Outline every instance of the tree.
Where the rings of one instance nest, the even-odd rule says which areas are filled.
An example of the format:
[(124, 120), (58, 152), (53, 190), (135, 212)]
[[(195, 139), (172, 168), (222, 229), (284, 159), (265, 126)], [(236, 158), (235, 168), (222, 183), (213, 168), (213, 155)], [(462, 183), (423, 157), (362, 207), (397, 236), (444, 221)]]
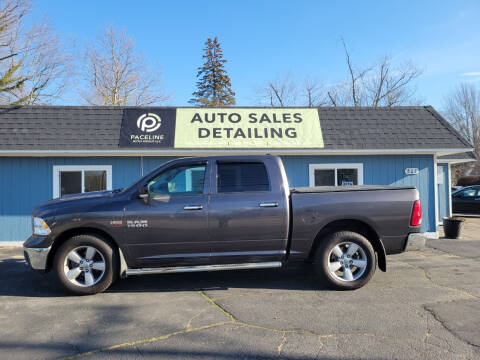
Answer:
[(58, 37), (49, 26), (46, 22), (30, 27), (23, 40), (23, 52), (24, 56), (21, 68), (21, 73), (24, 74), (25, 80), (22, 86), (12, 92), (12, 96), (18, 101), (22, 99), (21, 103), (29, 105), (42, 104), (49, 104), (62, 97), (64, 91), (68, 86), (72, 77), (71, 63), (73, 58), (71, 54), (65, 51)]
[(420, 102), (414, 98), (415, 90), (412, 84), (414, 80), (420, 76), (422, 72), (411, 63), (407, 62), (399, 66), (394, 66), (390, 57), (386, 55), (376, 64), (360, 69), (353, 64), (349, 51), (344, 40), (342, 40), (345, 54), (349, 77), (347, 81), (339, 83), (331, 87), (327, 94), (331, 105), (336, 106), (370, 106), (374, 107), (383, 106), (392, 106), (410, 104)]
[(159, 86), (159, 74), (151, 69), (145, 62), (144, 58), (138, 54), (135, 48), (134, 40), (126, 35), (125, 31), (117, 32), (113, 27), (108, 26), (105, 31), (92, 46), (88, 46), (85, 52), (84, 59), (83, 76), (85, 80), (86, 90), (78, 91), (85, 101), (92, 105), (103, 105), (122, 106), (131, 105), (140, 106), (165, 102), (169, 98), (161, 90)]
[(407, 62), (400, 65), (394, 65), (391, 58), (385, 55), (378, 63), (360, 69), (354, 65), (345, 42), (342, 40), (345, 54), (345, 58), (348, 71), (348, 79), (334, 84), (327, 88), (320, 83), (308, 77), (303, 84), (299, 85), (286, 76), (272, 81), (267, 81), (260, 91), (259, 98), (260, 102), (273, 106), (322, 106), (326, 105), (335, 106), (370, 106), (375, 107), (417, 104), (421, 101), (415, 98), (415, 89), (413, 81), (421, 75), (421, 71), (411, 63)]
[(12, 93), (22, 87), (26, 80), (25, 77), (19, 74), (19, 70), (22, 64), (23, 60), (18, 52), (12, 50), (12, 46), (15, 42), (18, 35), (18, 28), (21, 21), (27, 11), (27, 4), (23, 1), (7, 1), (0, 5), (0, 100), (2, 104), (14, 103), (15, 104), (23, 102), (24, 99), (18, 99), (16, 102), (11, 100)]
[[(462, 83), (448, 95), (445, 101), (445, 110), (444, 112), (447, 119), (452, 125), (462, 135), (473, 145), (475, 155), (479, 158), (480, 156), (480, 91), (472, 84), (466, 83)], [(471, 166), (465, 165), (458, 167), (458, 172), (463, 176), (468, 169), (471, 173)], [(476, 167), (478, 173), (480, 169), (480, 164), (477, 160)]]
[(223, 52), (217, 37), (213, 39), (208, 38), (205, 44), (203, 59), (205, 59), (204, 64), (198, 68), (196, 88), (197, 86), (197, 91), (193, 92), (193, 97), (189, 102), (197, 106), (228, 106), (235, 105), (235, 94), (231, 88), (231, 81), (223, 65), (228, 61), (223, 58)]
[(0, 4), (0, 103), (5, 104), (29, 104), (48, 103), (60, 96), (67, 83), (68, 75), (68, 65), (71, 59), (62, 49), (58, 38), (44, 20), (27, 28), (24, 20), (30, 9), (28, 1), (24, 0), (9, 0)]
[(309, 77), (305, 78), (304, 82), (299, 85), (288, 75), (272, 80), (267, 81), (258, 91), (258, 100), (261, 104), (274, 107), (295, 106), (303, 106), (312, 107), (321, 106), (326, 104), (324, 92), (324, 89), (321, 83)]

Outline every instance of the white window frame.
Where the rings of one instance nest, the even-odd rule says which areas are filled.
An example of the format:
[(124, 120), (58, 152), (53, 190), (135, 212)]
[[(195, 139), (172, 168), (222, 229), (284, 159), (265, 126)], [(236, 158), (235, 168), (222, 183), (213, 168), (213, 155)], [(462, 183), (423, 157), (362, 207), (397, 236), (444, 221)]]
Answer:
[(335, 177), (334, 182), (337, 187), (337, 175), (338, 169), (356, 169), (357, 173), (358, 179), (357, 178), (358, 185), (363, 185), (363, 163), (335, 163), (329, 164), (323, 163), (325, 164), (309, 164), (309, 186), (315, 186), (315, 170), (334, 170)]
[(54, 165), (53, 168), (53, 198), (58, 198), (60, 195), (60, 172), (77, 171), (81, 171), (81, 184), (82, 194), (84, 191), (84, 183), (85, 171), (106, 171), (106, 190), (112, 190), (112, 165)]

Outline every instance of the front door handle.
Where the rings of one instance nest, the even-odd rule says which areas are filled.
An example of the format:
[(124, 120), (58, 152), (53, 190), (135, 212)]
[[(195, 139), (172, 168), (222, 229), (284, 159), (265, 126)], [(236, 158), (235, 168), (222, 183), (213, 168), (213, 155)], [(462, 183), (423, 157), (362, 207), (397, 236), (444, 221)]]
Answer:
[(203, 208), (203, 206), (201, 205), (186, 205), (185, 207), (184, 205), (184, 210), (202, 210)]
[(278, 207), (278, 202), (262, 202), (264, 203), (260, 203), (259, 206), (263, 208), (266, 207)]

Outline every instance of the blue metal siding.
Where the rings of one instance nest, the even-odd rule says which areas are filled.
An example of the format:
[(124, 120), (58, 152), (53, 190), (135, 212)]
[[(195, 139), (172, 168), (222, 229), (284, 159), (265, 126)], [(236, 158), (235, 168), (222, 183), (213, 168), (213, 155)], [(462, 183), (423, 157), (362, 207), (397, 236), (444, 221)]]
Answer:
[[(437, 164), (437, 167), (443, 168), (443, 183), (439, 183), (438, 185), (438, 220), (441, 222), (443, 218), (449, 216), (449, 210), (450, 205), (449, 203), (451, 200), (449, 196), (449, 192), (450, 182), (448, 170), (448, 164)], [(441, 182), (441, 179), (437, 179), (437, 182)]]
[(24, 241), (31, 233), (31, 223), (30, 215), (33, 207), (53, 197), (53, 165), (112, 165), (112, 188), (119, 188), (127, 185), (140, 177), (140, 157), (92, 157), (88, 158), (80, 157), (50, 157), (46, 158), (28, 157), (2, 157), (0, 161), (0, 241)]
[[(50, 157), (46, 158), (34, 157), (1, 157), (0, 165), (0, 241), (21, 241), (26, 239), (31, 233), (30, 215), (33, 207), (42, 202), (52, 198), (53, 186), (53, 165), (112, 165), (112, 184), (113, 188), (125, 187), (140, 177), (142, 166), (142, 159), (138, 157)], [(419, 189), (424, 211), (423, 231), (436, 231), (434, 203), (433, 164), (433, 156), (427, 155), (399, 156), (357, 156), (282, 156), (291, 186), (309, 186), (309, 164), (334, 163), (363, 163), (364, 184), (413, 185)], [(143, 174), (171, 158), (167, 157), (143, 157)], [(419, 175), (405, 175), (404, 170), (408, 167), (417, 167), (420, 171)]]

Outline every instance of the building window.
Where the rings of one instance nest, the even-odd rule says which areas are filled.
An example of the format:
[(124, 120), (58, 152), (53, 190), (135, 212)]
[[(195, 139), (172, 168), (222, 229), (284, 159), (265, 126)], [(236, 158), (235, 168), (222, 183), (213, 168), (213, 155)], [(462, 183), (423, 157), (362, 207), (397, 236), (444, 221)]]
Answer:
[(53, 197), (55, 198), (60, 197), (65, 195), (112, 189), (112, 165), (61, 165), (53, 167)]
[(350, 164), (309, 164), (309, 186), (335, 186), (358, 185), (363, 185), (363, 163), (358, 163)]

